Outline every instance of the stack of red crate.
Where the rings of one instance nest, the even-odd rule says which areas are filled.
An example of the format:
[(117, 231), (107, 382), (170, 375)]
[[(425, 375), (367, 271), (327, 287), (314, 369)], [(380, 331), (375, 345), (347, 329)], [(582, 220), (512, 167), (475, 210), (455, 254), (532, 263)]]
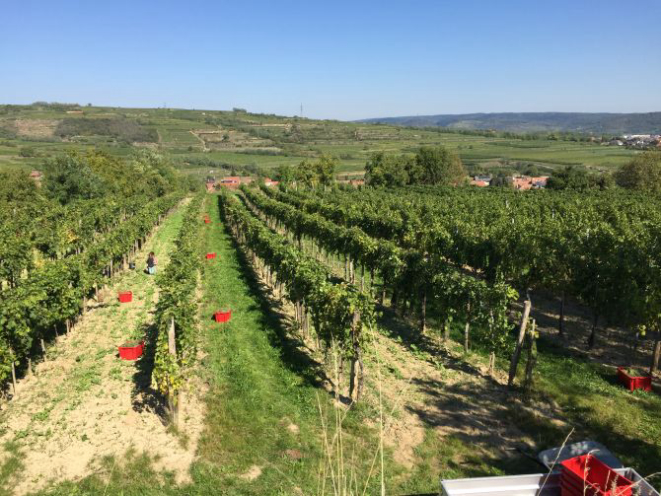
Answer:
[(632, 490), (633, 482), (620, 475), (593, 455), (589, 454), (568, 459), (562, 462), (561, 483), (561, 496), (632, 496)]

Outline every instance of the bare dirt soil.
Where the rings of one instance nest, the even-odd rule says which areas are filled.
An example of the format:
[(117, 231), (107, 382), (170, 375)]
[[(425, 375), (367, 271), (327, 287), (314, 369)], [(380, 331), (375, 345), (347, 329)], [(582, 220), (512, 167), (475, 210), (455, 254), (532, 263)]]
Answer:
[(14, 122), (15, 127), (18, 135), (27, 136), (35, 138), (49, 138), (53, 137), (56, 128), (60, 121), (53, 119), (16, 119)]

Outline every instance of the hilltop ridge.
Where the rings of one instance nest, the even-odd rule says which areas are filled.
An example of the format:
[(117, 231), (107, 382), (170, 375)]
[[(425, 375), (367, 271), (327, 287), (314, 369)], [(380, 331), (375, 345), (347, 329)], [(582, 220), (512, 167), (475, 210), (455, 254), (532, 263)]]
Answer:
[(356, 122), (389, 124), (413, 127), (442, 127), (459, 130), (468, 130), (489, 129), (521, 133), (530, 132), (558, 131), (600, 134), (654, 134), (661, 133), (661, 112), (637, 113), (590, 113), (568, 112), (506, 112), (496, 113), (443, 114), (362, 119)]

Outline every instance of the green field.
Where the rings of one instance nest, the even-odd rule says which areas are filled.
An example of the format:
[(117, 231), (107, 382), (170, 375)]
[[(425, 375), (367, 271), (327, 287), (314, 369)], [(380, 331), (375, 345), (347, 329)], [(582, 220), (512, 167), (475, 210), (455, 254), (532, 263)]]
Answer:
[[(222, 166), (255, 166), (263, 169), (265, 173), (280, 165), (294, 165), (307, 158), (314, 158), (326, 152), (339, 158), (338, 172), (361, 172), (370, 154), (380, 151), (391, 153), (412, 153), (422, 145), (444, 145), (458, 152), (470, 172), (480, 172), (505, 170), (516, 171), (535, 164), (542, 173), (559, 166), (574, 165), (601, 171), (610, 171), (627, 162), (635, 152), (631, 150), (587, 142), (541, 139), (535, 140), (459, 134), (426, 129), (418, 129), (378, 124), (365, 124), (283, 117), (231, 111), (209, 111), (166, 109), (134, 109), (91, 107), (0, 106), (0, 167), (37, 168), (44, 158), (71, 149), (84, 149), (95, 147), (114, 155), (126, 156), (139, 147), (149, 146), (171, 156), (174, 162), (192, 173), (204, 176), (212, 169)], [(100, 120), (107, 122), (112, 129), (121, 131), (113, 134), (94, 134), (105, 128), (93, 126)], [(79, 135), (63, 137), (59, 134), (66, 125), (83, 131)], [(153, 134), (153, 142), (135, 142), (136, 133)], [(33, 148), (34, 156), (21, 156), (22, 148)], [(121, 128), (132, 127), (124, 136)], [(204, 160), (212, 166), (201, 165)]]

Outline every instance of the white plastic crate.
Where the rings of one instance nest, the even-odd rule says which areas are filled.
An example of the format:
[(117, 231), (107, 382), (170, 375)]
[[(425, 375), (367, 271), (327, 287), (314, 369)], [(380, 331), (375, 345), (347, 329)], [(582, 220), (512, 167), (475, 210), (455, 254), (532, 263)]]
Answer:
[[(556, 496), (560, 495), (559, 482), (559, 476), (554, 474), (548, 477), (548, 481), (544, 484), (546, 474), (533, 474), (529, 475), (506, 476), (447, 480), (441, 480), (441, 495), (446, 496), (549, 496)], [(545, 488), (540, 492), (543, 484)]]
[[(528, 475), (505, 476), (448, 480), (441, 480), (441, 495), (447, 496), (560, 496), (560, 474), (550, 474), (545, 484), (546, 474), (532, 474)], [(643, 478), (634, 470), (630, 468), (618, 468), (616, 472), (634, 482), (639, 482)], [(643, 481), (639, 484), (641, 496), (661, 496), (651, 485)]]

